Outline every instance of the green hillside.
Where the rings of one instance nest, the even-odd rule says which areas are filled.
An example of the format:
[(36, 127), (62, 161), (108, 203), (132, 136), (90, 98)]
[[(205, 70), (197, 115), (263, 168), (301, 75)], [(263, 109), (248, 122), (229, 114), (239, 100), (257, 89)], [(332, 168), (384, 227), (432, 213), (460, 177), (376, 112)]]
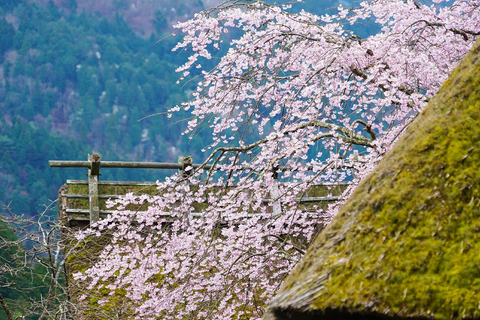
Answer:
[[(162, 112), (186, 99), (189, 85), (183, 88), (175, 83), (178, 75), (173, 71), (181, 62), (182, 57), (170, 51), (178, 39), (170, 38), (158, 43), (159, 35), (154, 33), (147, 39), (138, 36), (118, 13), (110, 20), (95, 13), (61, 11), (51, 0), (45, 7), (25, 1), (2, 1), (0, 5), (0, 105), (0, 144), (2, 151), (0, 161), (0, 203), (10, 203), (14, 212), (35, 215), (38, 206), (56, 198), (57, 191), (66, 178), (84, 178), (85, 170), (52, 169), (48, 167), (48, 159), (85, 160), (88, 152), (99, 152), (105, 160), (175, 161), (178, 154), (190, 154), (201, 161), (199, 151), (205, 144), (201, 136), (192, 141), (181, 137), (182, 123), (160, 115), (138, 122), (141, 118), (154, 113)], [(101, 179), (153, 180), (162, 178), (165, 173), (105, 171)]]

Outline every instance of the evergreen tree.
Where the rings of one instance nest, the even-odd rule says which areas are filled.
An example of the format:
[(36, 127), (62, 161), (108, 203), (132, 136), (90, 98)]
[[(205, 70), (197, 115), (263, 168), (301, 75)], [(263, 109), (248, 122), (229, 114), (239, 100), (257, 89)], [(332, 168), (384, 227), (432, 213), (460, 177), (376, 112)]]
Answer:
[(6, 51), (13, 47), (15, 35), (15, 30), (13, 26), (4, 19), (0, 19), (0, 34), (2, 35), (0, 38), (0, 63), (4, 62), (3, 61), (3, 56)]

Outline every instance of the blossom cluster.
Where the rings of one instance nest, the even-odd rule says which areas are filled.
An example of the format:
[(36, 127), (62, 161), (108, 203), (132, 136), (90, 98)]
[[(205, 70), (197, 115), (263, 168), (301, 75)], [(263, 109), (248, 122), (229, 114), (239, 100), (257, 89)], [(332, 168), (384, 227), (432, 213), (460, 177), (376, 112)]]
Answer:
[[(343, 197), (348, 196), (363, 177), (368, 174), (437, 91), (480, 34), (480, 2), (472, 0), (422, 2), (409, 0), (370, 0), (354, 8), (339, 7), (336, 14), (319, 16), (308, 12), (292, 13), (286, 8), (257, 1), (226, 1), (217, 7), (197, 14), (193, 19), (176, 25), (185, 35), (175, 49), (189, 51), (188, 61), (178, 69), (183, 79), (196, 69), (200, 69), (198, 85), (192, 100), (169, 111), (187, 110), (193, 115), (184, 134), (191, 134), (201, 126), (209, 126), (212, 132), (212, 142), (205, 147), (206, 161), (189, 176), (175, 175), (158, 185), (159, 193), (155, 196), (128, 195), (111, 203), (117, 211), (91, 228), (86, 234), (111, 233), (111, 243), (106, 246), (97, 263), (75, 277), (90, 284), (89, 289), (104, 285), (114, 293), (116, 289), (125, 289), (135, 308), (135, 316), (139, 319), (261, 319), (266, 303), (301, 257), (314, 234), (334, 216), (340, 201), (326, 209), (302, 205), (301, 199), (314, 185), (350, 183)], [(348, 28), (358, 23), (368, 23), (379, 27), (379, 32), (362, 39)], [(202, 59), (212, 59), (225, 44), (229, 48), (212, 70), (202, 69)], [(149, 207), (146, 211), (121, 209), (135, 205)]]

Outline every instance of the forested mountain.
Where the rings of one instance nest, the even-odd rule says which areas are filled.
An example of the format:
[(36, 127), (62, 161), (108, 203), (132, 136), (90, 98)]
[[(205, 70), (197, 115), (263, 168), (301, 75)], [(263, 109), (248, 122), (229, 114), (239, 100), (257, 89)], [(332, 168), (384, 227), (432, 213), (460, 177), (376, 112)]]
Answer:
[(173, 30), (172, 25), (179, 20), (184, 20), (199, 11), (207, 7), (213, 6), (220, 2), (219, 0), (196, 0), (180, 1), (176, 2), (169, 0), (104, 0), (100, 1), (94, 0), (29, 0), (38, 4), (47, 5), (51, 3), (67, 13), (78, 12), (84, 12), (88, 14), (96, 14), (109, 20), (113, 19), (116, 15), (120, 15), (136, 34), (142, 37), (148, 37), (152, 34), (162, 34)]
[[(189, 88), (175, 84), (177, 77), (174, 71), (182, 59), (170, 51), (177, 39), (171, 38), (157, 42), (169, 30), (158, 11), (152, 25), (158, 27), (148, 38), (134, 32), (120, 13), (105, 17), (99, 12), (85, 6), (89, 1), (81, 2), (85, 8), (75, 1), (48, 1), (36, 3), (28, 1), (3, 1), (0, 6), (0, 108), (2, 115), (0, 119), (0, 143), (2, 151), (0, 158), (0, 203), (10, 203), (16, 213), (36, 214), (38, 205), (55, 198), (59, 187), (66, 178), (83, 178), (86, 170), (50, 169), (47, 164), (49, 159), (66, 159), (85, 160), (88, 152), (99, 152), (105, 160), (174, 161), (179, 153), (199, 155), (200, 146), (204, 145), (201, 136), (192, 141), (181, 138), (182, 124), (161, 115), (139, 122), (138, 120), (150, 114), (161, 112), (185, 99)], [(147, 173), (137, 172), (105, 171), (103, 178), (146, 180)], [(169, 12), (180, 12), (181, 16), (171, 15), (170, 19), (184, 19), (184, 15), (200, 8), (194, 5), (187, 13), (175, 8), (184, 6), (170, 1), (163, 2), (170, 5)], [(157, 172), (151, 179), (159, 178), (163, 174)]]

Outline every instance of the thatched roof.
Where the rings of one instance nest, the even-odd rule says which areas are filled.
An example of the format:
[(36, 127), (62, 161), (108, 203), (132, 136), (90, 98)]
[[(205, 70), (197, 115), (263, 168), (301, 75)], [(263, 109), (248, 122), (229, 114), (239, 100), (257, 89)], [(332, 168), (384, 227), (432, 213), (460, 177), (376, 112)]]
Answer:
[(330, 225), (319, 235), (302, 261), (286, 280), (280, 292), (270, 303), (267, 319), (393, 319), (412, 318), (459, 319), (480, 318), (480, 42), (477, 42), (462, 63), (452, 74), (435, 97), (369, 177), (359, 187)]

